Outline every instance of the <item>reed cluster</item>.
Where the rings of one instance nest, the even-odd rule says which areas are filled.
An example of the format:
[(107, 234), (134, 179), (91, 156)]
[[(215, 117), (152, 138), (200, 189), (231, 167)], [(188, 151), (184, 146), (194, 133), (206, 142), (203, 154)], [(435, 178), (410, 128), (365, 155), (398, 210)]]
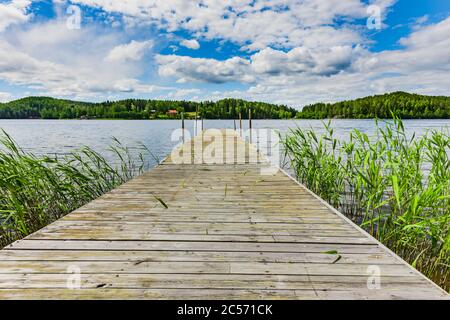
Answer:
[(129, 149), (121, 144), (118, 140), (114, 139), (108, 150), (111, 154), (109, 161), (97, 152), (88, 147), (84, 147), (61, 158), (45, 156), (36, 156), (21, 150), (7, 133), (3, 132), (0, 136), (0, 248), (35, 231), (125, 182), (142, 172), (147, 168), (145, 153), (150, 151), (144, 148), (138, 155), (133, 156)]
[(324, 133), (318, 134), (312, 129), (294, 128), (281, 139), (288, 159), (297, 179), (366, 230), (417, 269), (448, 291), (450, 287), (450, 138), (448, 131), (430, 131), (420, 137), (406, 135), (402, 121), (396, 118), (392, 121), (384, 122), (376, 121), (377, 131), (374, 137), (354, 129), (346, 140), (338, 140), (335, 136), (330, 122), (324, 124)]

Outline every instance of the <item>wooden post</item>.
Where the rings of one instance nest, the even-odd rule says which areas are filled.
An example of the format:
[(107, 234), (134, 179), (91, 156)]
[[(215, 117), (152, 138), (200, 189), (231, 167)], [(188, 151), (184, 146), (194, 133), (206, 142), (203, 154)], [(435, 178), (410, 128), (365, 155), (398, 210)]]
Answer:
[(197, 131), (198, 127), (197, 129), (198, 125), (197, 127), (198, 113), (198, 106), (196, 106), (195, 119), (195, 124), (194, 122), (195, 127), (194, 128), (194, 136), (197, 135)]
[(181, 114), (182, 130), (182, 140), (184, 144), (185, 141), (185, 133), (184, 135), (185, 128), (184, 113), (183, 111)]
[(203, 128), (204, 123), (203, 118), (203, 113), (202, 115), (201, 110), (199, 107), (200, 119), (200, 124), (201, 134), (203, 138), (203, 134), (204, 126)]
[(234, 126), (234, 130), (235, 132), (237, 128), (236, 127), (236, 119), (233, 119)]
[(240, 128), (240, 136), (242, 136), (242, 116), (241, 112), (239, 112), (239, 116)]
[(249, 127), (250, 139), (250, 143), (252, 143), (252, 112), (250, 107), (249, 110)]

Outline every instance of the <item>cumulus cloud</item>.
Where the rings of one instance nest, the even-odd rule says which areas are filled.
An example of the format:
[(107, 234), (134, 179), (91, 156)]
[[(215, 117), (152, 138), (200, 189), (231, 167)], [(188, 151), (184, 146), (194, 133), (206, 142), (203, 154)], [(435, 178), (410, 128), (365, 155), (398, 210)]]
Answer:
[(194, 50), (198, 50), (200, 47), (200, 45), (198, 41), (194, 39), (188, 40), (185, 39), (180, 42), (180, 46), (181, 45), (187, 48)]
[(6, 92), (0, 92), (0, 103), (10, 101), (13, 97), (10, 93)]
[[(256, 51), (271, 46), (291, 48), (311, 43), (336, 46), (362, 41), (360, 34), (344, 24), (338, 27), (333, 24), (336, 19), (344, 18), (349, 21), (367, 17), (367, 4), (360, 0), (225, 0), (195, 0), (191, 1), (179, 0), (125, 0), (121, 1), (99, 0), (75, 0), (71, 2), (97, 7), (109, 13), (119, 13), (125, 16), (125, 20), (133, 23), (152, 24), (161, 29), (165, 29), (169, 31), (185, 30), (208, 39), (223, 39), (242, 44), (244, 49)], [(377, 0), (372, 2), (384, 9), (393, 4), (394, 0)]]
[(403, 45), (410, 47), (416, 48), (433, 46), (437, 44), (448, 44), (450, 40), (448, 36), (450, 33), (450, 17), (438, 23), (419, 29), (414, 32), (409, 36), (401, 39), (400, 42)]
[(15, 24), (22, 23), (28, 20), (29, 16), (27, 13), (27, 8), (32, 2), (28, 0), (13, 0), (7, 3), (0, 3), (0, 32), (4, 31), (8, 26)]
[(306, 73), (316, 75), (320, 75), (329, 76), (338, 73), (347, 69), (351, 66), (352, 61), (358, 56), (362, 49), (358, 47), (354, 48), (350, 46), (338, 46), (319, 50), (310, 50), (304, 47), (295, 48), (287, 52), (267, 48), (255, 54), (251, 58), (253, 71), (260, 74), (286, 75)]
[(0, 79), (10, 84), (24, 86), (50, 95), (83, 98), (106, 96), (120, 92), (146, 93), (168, 89), (154, 85), (141, 83), (138, 79), (146, 68), (144, 63), (139, 59), (143, 51), (151, 45), (151, 41), (139, 42), (133, 41), (123, 46), (121, 36), (111, 33), (101, 32), (94, 27), (85, 27), (80, 30), (66, 30), (64, 21), (51, 21), (43, 24), (38, 24), (6, 34), (0, 36)]
[[(404, 74), (411, 74), (416, 72), (431, 71), (436, 73), (447, 72), (450, 70), (450, 56), (447, 51), (450, 46), (450, 39), (447, 34), (450, 34), (450, 17), (438, 23), (421, 28), (399, 41), (405, 48), (398, 50), (391, 50), (373, 54), (357, 61), (356, 66), (360, 72), (372, 72), (381, 73), (386, 72)], [(417, 80), (422, 78), (418, 76)]]
[(187, 89), (177, 89), (172, 91), (167, 94), (167, 97), (176, 99), (185, 98), (186, 96), (190, 96), (199, 94), (203, 91), (201, 89), (193, 88), (189, 88)]
[(114, 62), (131, 60), (132, 61), (137, 61), (141, 59), (147, 50), (153, 46), (153, 41), (149, 40), (140, 42), (138, 41), (132, 40), (130, 43), (126, 44), (119, 45), (113, 48), (108, 54), (106, 58), (107, 61)]
[(291, 76), (304, 74), (311, 75), (329, 76), (349, 69), (352, 63), (364, 50), (358, 47), (354, 48), (349, 46), (339, 46), (320, 50), (310, 50), (304, 47), (295, 48), (287, 52), (270, 48), (267, 48), (254, 54), (248, 59), (244, 59), (239, 57), (235, 57), (222, 61), (213, 59), (197, 58), (193, 58), (188, 56), (166, 55), (159, 55), (156, 60), (159, 65), (159, 75), (167, 77), (174, 77), (180, 82), (195, 81), (215, 83), (234, 82), (253, 82), (260, 78), (278, 76)]
[(255, 79), (247, 72), (250, 64), (249, 61), (239, 57), (234, 57), (230, 59), (222, 61), (212, 59), (198, 58), (194, 58), (186, 56), (168, 55), (156, 55), (156, 61), (159, 65), (159, 75), (166, 77), (176, 77), (178, 83), (185, 83), (189, 81), (197, 81), (215, 83), (221, 83), (237, 81), (240, 82), (251, 82)]

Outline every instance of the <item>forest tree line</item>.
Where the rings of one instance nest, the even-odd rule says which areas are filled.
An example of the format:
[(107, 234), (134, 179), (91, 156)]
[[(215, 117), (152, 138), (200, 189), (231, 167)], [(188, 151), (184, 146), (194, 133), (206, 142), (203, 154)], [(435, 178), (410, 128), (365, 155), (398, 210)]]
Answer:
[(374, 118), (378, 118), (383, 119), (392, 118), (392, 114), (404, 119), (446, 119), (450, 118), (450, 97), (442, 96), (427, 96), (402, 92), (395, 92), (381, 95), (372, 96), (349, 101), (345, 101), (334, 103), (318, 103), (306, 106), (303, 108), (302, 112), (298, 112), (296, 118), (311, 119), (336, 118), (351, 118), (355, 119)]
[(156, 100), (129, 99), (117, 101), (107, 101), (99, 103), (82, 102), (44, 97), (29, 97), (0, 104), (0, 119), (105, 119), (180, 119), (183, 112), (187, 119), (194, 118), (197, 110), (197, 115), (206, 119), (237, 119), (240, 112), (243, 119), (248, 118), (249, 107), (252, 111), (252, 119), (287, 119), (295, 117), (297, 110), (285, 106), (259, 102), (252, 102), (236, 99), (225, 99), (214, 102), (210, 101), (203, 102), (183, 101)]
[(442, 96), (427, 96), (402, 92), (390, 93), (334, 103), (318, 103), (306, 106), (300, 112), (291, 107), (261, 102), (252, 102), (239, 99), (225, 99), (217, 101), (207, 101), (203, 102), (185, 101), (157, 100), (129, 99), (117, 101), (108, 101), (97, 103), (83, 102), (43, 97), (28, 97), (6, 103), (0, 103), (0, 119), (180, 119), (183, 112), (186, 119), (193, 119), (198, 109), (198, 116), (207, 119), (238, 119), (240, 113), (243, 119), (248, 119), (249, 109), (252, 109), (252, 119), (289, 119), (293, 118), (310, 119), (339, 118), (391, 118), (393, 114), (404, 119), (450, 119), (450, 97)]

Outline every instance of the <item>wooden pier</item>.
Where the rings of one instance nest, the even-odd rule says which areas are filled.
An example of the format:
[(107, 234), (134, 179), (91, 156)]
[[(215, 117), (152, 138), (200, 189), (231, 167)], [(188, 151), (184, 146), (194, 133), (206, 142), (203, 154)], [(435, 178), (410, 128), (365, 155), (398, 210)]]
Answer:
[[(22, 240), (16, 242), (0, 251), (0, 299), (434, 299), (449, 298), (445, 292), (282, 171), (262, 175), (260, 170), (271, 166), (251, 145), (247, 143), (233, 130), (226, 132), (221, 145), (234, 147), (215, 151), (214, 158), (229, 158), (225, 164), (211, 163), (213, 157), (198, 151), (194, 146), (202, 146), (203, 150), (222, 137), (223, 130), (197, 136), (177, 150), (194, 163), (180, 164), (171, 156), (148, 172), (108, 193)], [(242, 147), (247, 150), (244, 157), (234, 151)]]

